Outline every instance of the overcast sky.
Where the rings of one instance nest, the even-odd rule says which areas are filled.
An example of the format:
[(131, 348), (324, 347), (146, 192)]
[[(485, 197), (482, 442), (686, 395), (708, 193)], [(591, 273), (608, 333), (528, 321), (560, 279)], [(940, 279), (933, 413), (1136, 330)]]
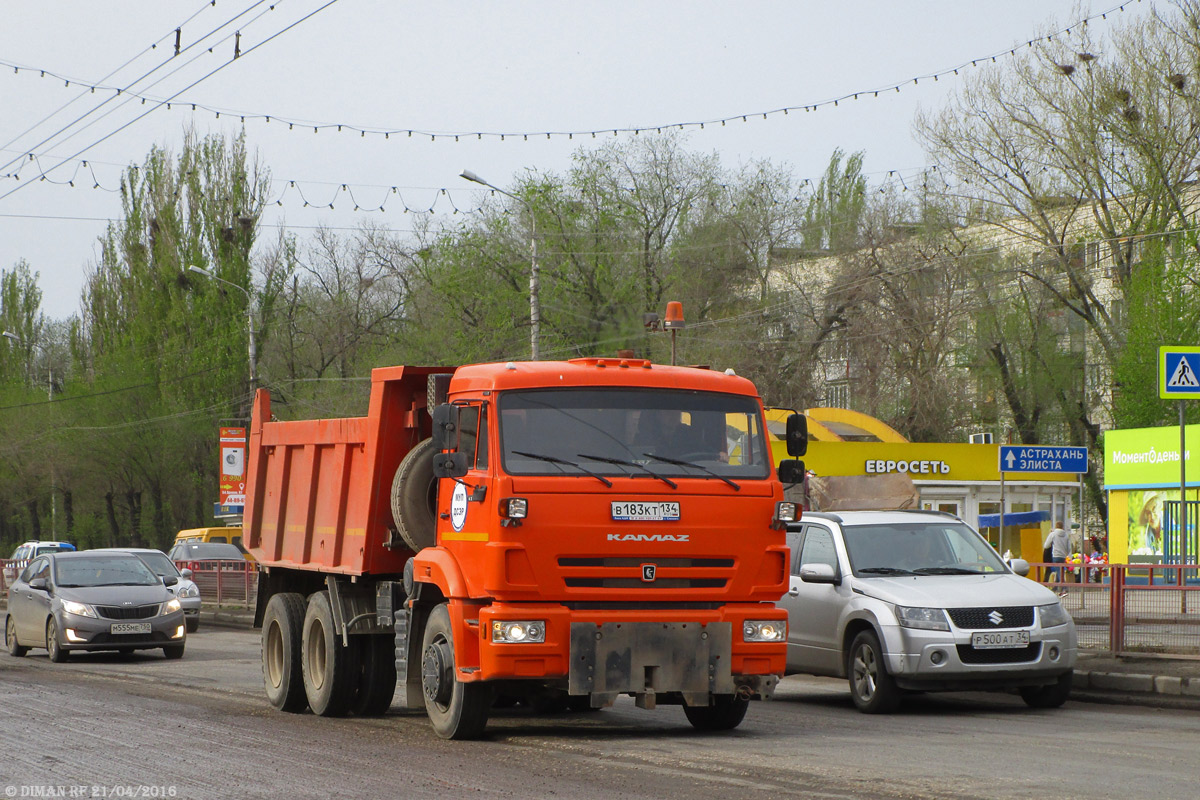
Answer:
[[(894, 171), (910, 175), (926, 162), (910, 131), (917, 107), (936, 108), (961, 79), (950, 74), (913, 83), (914, 77), (943, 73), (1112, 9), (1099, 27), (1166, 3), (1131, 0), (1120, 13), (1118, 0), (1003, 0), (720, 2), (582, 2), (406, 2), (390, 0), (5, 0), (0, 18), (0, 196), (0, 265), (6, 271), (23, 257), (40, 274), (44, 313), (57, 320), (78, 313), (83, 277), (99, 256), (95, 240), (121, 209), (117, 188), (123, 166), (141, 163), (153, 144), (177, 150), (185, 128), (234, 134), (244, 126), (249, 145), (276, 180), (264, 225), (293, 227), (300, 236), (316, 225), (351, 228), (367, 216), (399, 232), (411, 229), (414, 217), (403, 208), (443, 211), (477, 207), (480, 188), (457, 177), (465, 167), (504, 187), (526, 168), (564, 172), (573, 151), (600, 142), (590, 132), (685, 123), (689, 149), (718, 153), (728, 168), (760, 157), (791, 167), (797, 178), (818, 178), (834, 148), (866, 152), (865, 168), (873, 182)], [(93, 86), (126, 87), (153, 100), (135, 99)], [(833, 107), (834, 98), (888, 88)], [(304, 208), (304, 197), (314, 204), (334, 203), (335, 210)], [(61, 135), (54, 135), (105, 101), (104, 105)], [(764, 112), (817, 104), (817, 111)], [(181, 26), (182, 53), (175, 57), (175, 29)], [(231, 62), (237, 30), (242, 56)], [(173, 97), (170, 110), (154, 102)], [(2, 177), (19, 169), (20, 181)]]

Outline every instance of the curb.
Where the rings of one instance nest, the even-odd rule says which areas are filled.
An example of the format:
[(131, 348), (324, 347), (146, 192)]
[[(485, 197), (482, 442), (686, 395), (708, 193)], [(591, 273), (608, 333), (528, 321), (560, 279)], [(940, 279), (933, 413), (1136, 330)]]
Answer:
[(1195, 678), (1133, 673), (1118, 673), (1081, 670), (1074, 671), (1071, 695), (1072, 699), (1087, 701), (1136, 704), (1142, 703), (1156, 705), (1177, 704), (1191, 707), (1200, 707), (1200, 677)]

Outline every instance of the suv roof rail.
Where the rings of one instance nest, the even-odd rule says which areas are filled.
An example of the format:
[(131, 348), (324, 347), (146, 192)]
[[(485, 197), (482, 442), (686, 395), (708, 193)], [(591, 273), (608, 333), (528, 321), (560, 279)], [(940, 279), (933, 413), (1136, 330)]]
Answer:
[(801, 517), (797, 522), (802, 522), (806, 519), (811, 518), (824, 519), (832, 521), (840, 524), (844, 520), (839, 515), (832, 512), (808, 511), (802, 511)]
[(906, 513), (916, 513), (931, 514), (949, 517), (953, 519), (962, 519), (959, 516), (950, 512), (937, 509), (923, 509), (905, 508), (903, 509), (896, 509), (896, 511)]

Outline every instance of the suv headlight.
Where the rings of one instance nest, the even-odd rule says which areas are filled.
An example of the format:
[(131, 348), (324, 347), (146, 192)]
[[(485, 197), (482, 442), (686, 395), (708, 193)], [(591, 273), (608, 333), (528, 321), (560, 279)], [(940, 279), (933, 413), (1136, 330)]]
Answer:
[(493, 620), (492, 625), (492, 641), (498, 643), (541, 643), (545, 641), (545, 622), (541, 620), (511, 621)]
[(181, 610), (181, 605), (178, 599), (173, 598), (166, 602), (163, 607), (163, 613), (168, 614)]
[(904, 627), (918, 629), (942, 631), (949, 631), (950, 629), (944, 610), (940, 608), (922, 607), (907, 607), (896, 605), (894, 609), (899, 624)]
[(62, 607), (65, 613), (81, 616), (96, 618), (97, 616), (93, 609), (87, 604), (66, 600), (62, 600)]
[(746, 620), (743, 624), (743, 641), (748, 642), (775, 642), (784, 641), (786, 637), (786, 622), (782, 620)]
[(1052, 604), (1039, 606), (1038, 609), (1042, 627), (1047, 628), (1061, 626), (1067, 624), (1072, 619), (1059, 601)]

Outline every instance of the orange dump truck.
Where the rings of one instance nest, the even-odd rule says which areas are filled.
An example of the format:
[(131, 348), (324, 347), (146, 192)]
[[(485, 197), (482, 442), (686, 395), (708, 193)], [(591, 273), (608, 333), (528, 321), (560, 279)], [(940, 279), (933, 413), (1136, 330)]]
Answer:
[[(786, 616), (772, 603), (786, 591), (789, 571), (783, 524), (795, 517), (772, 463), (760, 401), (751, 382), (731, 374), (631, 359), (584, 358), (563, 362), (514, 362), (456, 367), (395, 367), (374, 369), (367, 417), (272, 422), (269, 393), (257, 393), (250, 437), (245, 544), (262, 567), (257, 605), (266, 693), (276, 708), (327, 715), (385, 713), (401, 683), (407, 708), (424, 707), (437, 733), (446, 738), (479, 737), (494, 704), (525, 702), (540, 708), (602, 709), (624, 693), (642, 707), (680, 704), (693, 726), (709, 730), (731, 729), (741, 722), (750, 699), (768, 698), (784, 670)], [(803, 453), (803, 418), (789, 425), (789, 453)], [(803, 473), (800, 461), (784, 461), (778, 472), (787, 480)]]

